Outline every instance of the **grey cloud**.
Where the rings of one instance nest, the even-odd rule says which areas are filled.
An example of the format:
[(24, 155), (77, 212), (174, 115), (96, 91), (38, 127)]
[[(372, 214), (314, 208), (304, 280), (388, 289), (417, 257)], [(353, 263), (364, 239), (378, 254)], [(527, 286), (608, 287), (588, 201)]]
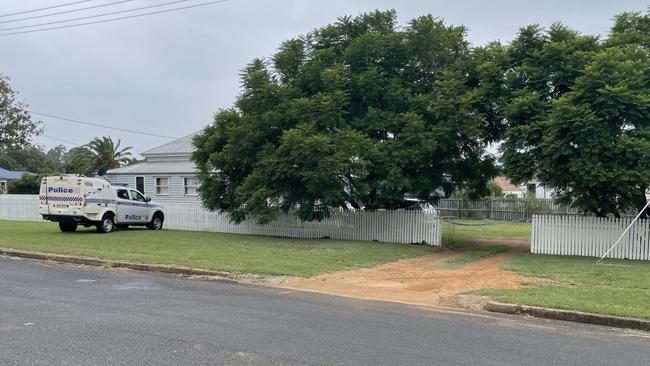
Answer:
[[(555, 21), (560, 21), (584, 33), (606, 35), (613, 16), (623, 11), (645, 11), (648, 0), (600, 1), (477, 1), (384, 1), (231, 0), (226, 3), (172, 13), (96, 25), (0, 38), (3, 54), (0, 58), (0, 71), (11, 77), (13, 85), (34, 110), (131, 129), (146, 130), (179, 137), (198, 130), (208, 123), (217, 109), (230, 106), (239, 92), (238, 71), (253, 58), (270, 56), (282, 41), (326, 24), (345, 14), (353, 15), (376, 9), (396, 9), (402, 25), (415, 16), (431, 13), (451, 24), (465, 24), (469, 29), (468, 39), (476, 46), (497, 39), (507, 42), (514, 36), (520, 26), (533, 23), (548, 25)], [(136, 147), (140, 152), (165, 142), (163, 139), (81, 126), (44, 118), (46, 135), (83, 144), (97, 135), (110, 135)], [(60, 0), (37, 1), (4, 2), (0, 14), (64, 2)], [(125, 9), (155, 3), (148, 0), (139, 0), (119, 6)], [(59, 143), (41, 136), (37, 142), (49, 147)]]

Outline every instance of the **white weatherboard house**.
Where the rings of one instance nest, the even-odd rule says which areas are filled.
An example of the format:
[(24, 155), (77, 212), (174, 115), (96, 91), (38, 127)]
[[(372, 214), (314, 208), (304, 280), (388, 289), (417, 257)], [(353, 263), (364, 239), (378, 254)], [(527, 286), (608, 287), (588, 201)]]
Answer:
[(143, 162), (115, 169), (109, 170), (105, 176), (111, 183), (126, 184), (130, 187), (135, 188), (154, 200), (161, 202), (200, 202), (197, 193), (196, 166), (190, 158), (193, 150), (192, 139), (195, 134), (191, 134), (147, 151), (142, 154), (145, 158)]

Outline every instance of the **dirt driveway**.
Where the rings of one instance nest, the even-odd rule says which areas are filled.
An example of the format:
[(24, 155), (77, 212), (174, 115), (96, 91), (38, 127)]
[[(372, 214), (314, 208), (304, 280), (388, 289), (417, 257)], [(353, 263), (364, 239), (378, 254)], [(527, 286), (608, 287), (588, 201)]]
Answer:
[(310, 278), (287, 278), (276, 285), (284, 288), (304, 290), (357, 298), (390, 301), (425, 306), (476, 309), (480, 308), (485, 300), (481, 297), (460, 295), (460, 293), (483, 288), (518, 288), (532, 279), (501, 269), (501, 265), (511, 257), (527, 249), (528, 242), (526, 238), (517, 239), (509, 238), (504, 240), (494, 239), (477, 241), (477, 244), (505, 244), (512, 247), (508, 252), (459, 267), (447, 268), (436, 266), (458, 252), (447, 251), (423, 257), (403, 260), (374, 267), (325, 274)]

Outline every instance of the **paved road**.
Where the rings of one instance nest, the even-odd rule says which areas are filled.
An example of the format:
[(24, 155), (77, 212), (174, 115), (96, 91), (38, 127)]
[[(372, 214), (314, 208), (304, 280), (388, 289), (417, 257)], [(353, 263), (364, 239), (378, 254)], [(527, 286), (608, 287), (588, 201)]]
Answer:
[(567, 323), (517, 317), (432, 311), (403, 305), (355, 300), (316, 294), (214, 281), (202, 281), (152, 274), (92, 269), (0, 257), (0, 365), (355, 365), (648, 365), (650, 357), (650, 339), (642, 333)]

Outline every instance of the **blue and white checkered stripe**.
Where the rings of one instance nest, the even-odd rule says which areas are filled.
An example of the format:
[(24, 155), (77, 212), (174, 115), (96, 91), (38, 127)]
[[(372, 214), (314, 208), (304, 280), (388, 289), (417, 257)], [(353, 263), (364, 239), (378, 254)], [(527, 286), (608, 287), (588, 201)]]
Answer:
[(99, 204), (114, 204), (117, 202), (114, 200), (108, 199), (90, 198), (86, 198), (85, 201), (86, 204), (96, 203)]
[(83, 197), (79, 197), (77, 196), (73, 197), (55, 196), (39, 196), (39, 199), (44, 200), (52, 201), (67, 202), (83, 202)]

